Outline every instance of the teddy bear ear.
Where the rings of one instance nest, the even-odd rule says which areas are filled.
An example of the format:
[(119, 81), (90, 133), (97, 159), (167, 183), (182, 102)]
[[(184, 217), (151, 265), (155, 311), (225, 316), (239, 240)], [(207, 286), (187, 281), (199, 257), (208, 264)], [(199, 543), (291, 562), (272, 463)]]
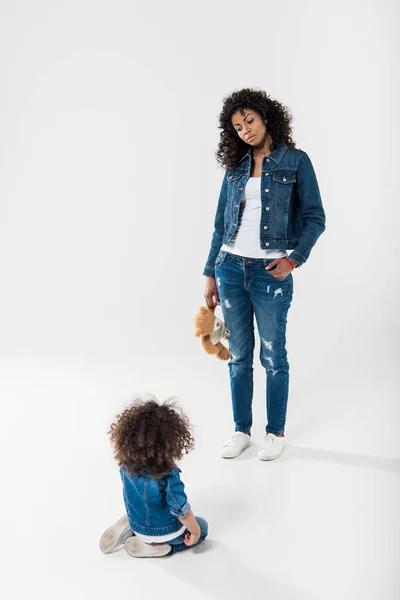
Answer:
[(195, 335), (196, 337), (200, 337), (202, 334), (202, 330), (201, 328), (197, 328), (195, 331)]

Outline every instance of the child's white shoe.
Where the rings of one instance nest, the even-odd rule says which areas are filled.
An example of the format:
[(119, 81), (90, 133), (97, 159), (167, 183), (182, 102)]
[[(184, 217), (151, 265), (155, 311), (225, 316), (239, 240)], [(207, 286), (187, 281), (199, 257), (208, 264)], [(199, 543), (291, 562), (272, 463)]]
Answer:
[(258, 454), (259, 460), (273, 460), (279, 457), (282, 453), (284, 448), (285, 442), (285, 438), (276, 436), (272, 433), (266, 433), (262, 441)]
[(124, 547), (126, 551), (130, 556), (138, 558), (150, 558), (161, 557), (165, 556), (170, 553), (172, 548), (170, 544), (166, 543), (160, 544), (148, 544), (143, 542), (135, 536), (131, 537), (125, 541)]
[(221, 453), (221, 457), (226, 458), (234, 458), (238, 456), (242, 453), (244, 449), (251, 445), (251, 436), (242, 432), (235, 432), (232, 436), (223, 447)]
[(111, 527), (105, 531), (101, 537), (100, 542), (100, 548), (102, 552), (106, 554), (110, 553), (125, 542), (127, 538), (131, 537), (133, 533), (129, 525), (127, 514)]

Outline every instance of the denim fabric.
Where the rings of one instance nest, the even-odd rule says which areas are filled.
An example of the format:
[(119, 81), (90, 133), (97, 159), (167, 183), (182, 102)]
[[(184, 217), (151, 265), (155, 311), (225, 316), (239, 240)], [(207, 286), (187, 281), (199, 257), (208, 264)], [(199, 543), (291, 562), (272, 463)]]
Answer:
[[(318, 185), (312, 164), (307, 154), (300, 150), (290, 148), (282, 142), (268, 157), (263, 158), (261, 181), (261, 199), (260, 248), (267, 249), (293, 250), (290, 257), (300, 265), (306, 261), (314, 244), (325, 228), (325, 214), (323, 209)], [(214, 264), (221, 246), (230, 242), (234, 237), (238, 228), (240, 202), (250, 175), (252, 159), (252, 149), (251, 147), (236, 169), (225, 173), (221, 189), (216, 213), (211, 247), (203, 275), (214, 277)]]
[(182, 523), (177, 519), (185, 517), (191, 509), (184, 490), (184, 485), (180, 478), (180, 471), (179, 467), (174, 467), (167, 476), (157, 479), (146, 475), (136, 476), (127, 473), (125, 469), (119, 469), (123, 485), (123, 494), (130, 527), (138, 533), (157, 536), (176, 532), (182, 527)]
[(191, 546), (187, 546), (184, 542), (184, 538), (188, 530), (179, 536), (167, 542), (173, 547), (171, 553), (175, 553), (181, 551), (194, 547), (202, 542), (207, 537), (208, 533), (208, 525), (205, 519), (200, 517), (196, 516), (196, 519), (200, 527), (200, 539), (195, 545)]
[(233, 412), (236, 431), (250, 432), (252, 420), (254, 334), (254, 314), (260, 338), (260, 360), (266, 371), (267, 379), (266, 388), (267, 432), (283, 435), (285, 426), (289, 381), (289, 368), (285, 346), (287, 313), (291, 303), (293, 291), (293, 279), (291, 273), (283, 280), (275, 279), (265, 268), (273, 259), (256, 259), (240, 257), (220, 250), (215, 265), (215, 275), (225, 323), (230, 332), (228, 340), (231, 354), (229, 365)]

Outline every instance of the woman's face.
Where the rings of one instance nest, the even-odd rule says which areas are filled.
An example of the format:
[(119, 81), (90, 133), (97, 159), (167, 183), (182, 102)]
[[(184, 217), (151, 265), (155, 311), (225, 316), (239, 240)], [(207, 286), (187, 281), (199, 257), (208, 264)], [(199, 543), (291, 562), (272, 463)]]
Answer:
[(263, 143), (267, 134), (267, 131), (265, 123), (261, 116), (255, 111), (251, 109), (244, 109), (243, 114), (239, 111), (238, 111), (232, 115), (231, 120), (232, 124), (240, 138), (249, 145), (254, 147)]

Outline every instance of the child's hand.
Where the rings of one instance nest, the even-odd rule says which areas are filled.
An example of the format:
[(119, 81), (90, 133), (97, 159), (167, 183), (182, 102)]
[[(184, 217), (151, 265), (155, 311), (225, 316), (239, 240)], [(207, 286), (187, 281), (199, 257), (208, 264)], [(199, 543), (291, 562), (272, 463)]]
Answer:
[(200, 529), (198, 533), (186, 533), (184, 539), (184, 541), (185, 545), (189, 546), (193, 546), (194, 545), (199, 541), (200, 535)]
[(184, 543), (188, 546), (192, 546), (198, 542), (200, 538), (200, 534), (201, 532), (200, 527), (192, 511), (190, 510), (185, 517), (179, 518), (180, 522), (186, 527), (187, 531), (184, 537)]

